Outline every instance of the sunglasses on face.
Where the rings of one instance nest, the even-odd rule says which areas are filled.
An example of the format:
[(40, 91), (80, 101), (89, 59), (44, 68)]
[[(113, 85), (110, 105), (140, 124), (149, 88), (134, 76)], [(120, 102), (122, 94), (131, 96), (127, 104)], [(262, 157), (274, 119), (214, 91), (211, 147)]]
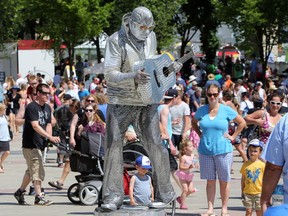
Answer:
[(270, 101), (270, 104), (280, 106), (282, 105), (282, 102)]
[(86, 102), (93, 103), (96, 101), (94, 100), (92, 100), (86, 99)]
[(91, 112), (93, 112), (93, 109), (85, 109), (85, 111), (86, 113)]
[(50, 95), (50, 92), (40, 91), (40, 93), (46, 96)]
[(140, 30), (145, 31), (147, 30), (151, 31), (155, 28), (155, 24), (151, 25), (152, 26), (142, 25), (136, 22), (134, 22)]
[(34, 83), (30, 83), (30, 85), (37, 85), (37, 82), (32, 82)]
[(213, 97), (211, 96), (215, 97), (218, 97), (219, 93), (207, 93), (208, 98), (209, 97)]

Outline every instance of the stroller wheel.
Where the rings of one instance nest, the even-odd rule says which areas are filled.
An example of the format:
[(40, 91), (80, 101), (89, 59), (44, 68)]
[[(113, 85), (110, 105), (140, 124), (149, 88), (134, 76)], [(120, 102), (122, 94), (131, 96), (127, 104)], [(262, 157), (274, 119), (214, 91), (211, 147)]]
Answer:
[(80, 190), (79, 195), (79, 197), (81, 201), (84, 205), (93, 205), (97, 203), (98, 202), (99, 192), (97, 188), (93, 185), (88, 184), (88, 185), (83, 186)]
[(73, 204), (81, 204), (81, 201), (79, 197), (79, 193), (80, 187), (79, 183), (76, 183), (72, 184), (69, 188), (67, 192), (68, 198)]

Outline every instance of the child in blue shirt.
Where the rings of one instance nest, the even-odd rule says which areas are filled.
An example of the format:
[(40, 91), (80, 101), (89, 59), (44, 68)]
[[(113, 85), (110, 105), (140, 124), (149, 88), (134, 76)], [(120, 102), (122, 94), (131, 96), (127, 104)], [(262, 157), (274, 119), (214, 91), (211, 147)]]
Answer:
[(153, 169), (152, 168), (149, 158), (145, 156), (139, 156), (135, 161), (137, 172), (138, 173), (134, 174), (130, 180), (129, 191), (130, 204), (133, 205), (148, 205), (152, 202), (154, 201), (154, 190), (152, 184), (151, 177), (147, 174), (149, 169)]

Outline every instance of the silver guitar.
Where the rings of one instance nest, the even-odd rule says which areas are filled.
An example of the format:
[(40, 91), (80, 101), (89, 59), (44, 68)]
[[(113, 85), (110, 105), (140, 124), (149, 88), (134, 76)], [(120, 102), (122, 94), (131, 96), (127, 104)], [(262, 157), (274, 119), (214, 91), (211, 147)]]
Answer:
[[(139, 84), (137, 90), (138, 94), (142, 100), (144, 104), (159, 104), (165, 93), (168, 89), (175, 85), (176, 81), (176, 76), (173, 65), (173, 61), (171, 59), (168, 54), (164, 54), (160, 55), (157, 55), (152, 58), (148, 59), (144, 61), (136, 62), (133, 67), (133, 71), (142, 70), (144, 69), (145, 73), (149, 74), (151, 78), (150, 82), (146, 84)], [(193, 52), (190, 52), (176, 61), (183, 63), (185, 62), (193, 56)]]

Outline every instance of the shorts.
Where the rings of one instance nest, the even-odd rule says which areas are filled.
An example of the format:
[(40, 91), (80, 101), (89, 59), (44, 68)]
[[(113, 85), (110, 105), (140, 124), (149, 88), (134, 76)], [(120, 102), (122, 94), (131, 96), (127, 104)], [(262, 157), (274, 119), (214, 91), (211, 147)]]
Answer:
[(172, 138), (171, 138), (174, 145), (179, 151), (180, 149), (180, 144), (182, 140), (182, 135), (180, 135), (172, 134)]
[(226, 153), (218, 155), (210, 156), (199, 154), (200, 172), (200, 177), (201, 179), (212, 180), (216, 180), (218, 174), (218, 179), (222, 181), (229, 182), (231, 178), (231, 173), (230, 175), (233, 159), (233, 154), (231, 151), (230, 153)]
[(246, 207), (248, 209), (252, 209), (254, 208), (256, 210), (261, 210), (260, 200), (261, 196), (261, 194), (244, 194), (242, 198), (242, 202), (245, 208)]
[(8, 141), (0, 141), (0, 152), (6, 151), (10, 151), (10, 142)]
[(192, 182), (194, 177), (194, 174), (190, 172), (186, 172), (179, 170), (176, 171), (176, 176), (181, 180), (189, 182)]
[(32, 182), (36, 180), (43, 181), (44, 181), (45, 174), (42, 157), (42, 153), (41, 150), (35, 148), (31, 149), (27, 148), (23, 148), (22, 150), (24, 158), (26, 159), (27, 167), (27, 171), (26, 169), (25, 174), (29, 175)]

